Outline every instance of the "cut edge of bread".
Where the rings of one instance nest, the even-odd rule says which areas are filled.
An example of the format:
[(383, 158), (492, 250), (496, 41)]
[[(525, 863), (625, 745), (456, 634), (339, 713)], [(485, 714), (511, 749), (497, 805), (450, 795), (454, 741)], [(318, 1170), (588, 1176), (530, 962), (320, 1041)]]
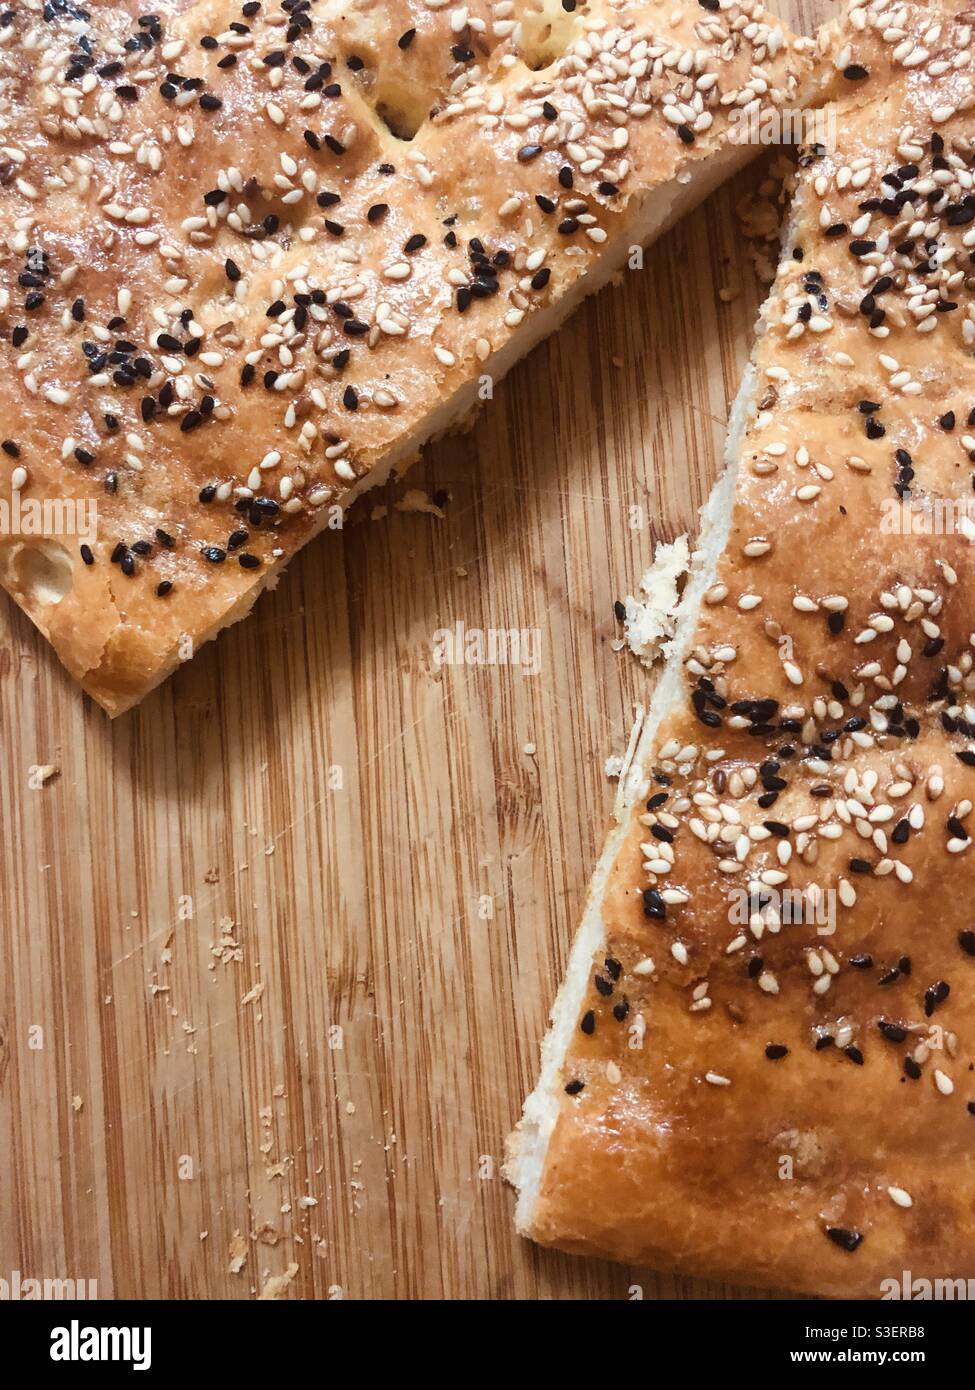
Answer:
[[(617, 235), (603, 249), (599, 258), (556, 302), (532, 315), (522, 331), (516, 332), (454, 392), (423, 420), (422, 425), (392, 448), (386, 456), (342, 496), (341, 505), (344, 510), (365, 493), (386, 483), (395, 471), (405, 473), (428, 443), (471, 425), (480, 407), (479, 392), (481, 377), (488, 372), (495, 384), (543, 340), (557, 330), (585, 299), (603, 288), (624, 269), (632, 247), (651, 245), (761, 152), (761, 147), (732, 143), (704, 160), (688, 164), (669, 181), (638, 196), (636, 206)], [(82, 676), (81, 685), (114, 719), (139, 703), (183, 663), (179, 643), (138, 691), (114, 691), (99, 679), (97, 667)], [(274, 586), (297, 551), (269, 567), (210, 628), (194, 635), (194, 655), (227, 628), (244, 618), (265, 589)], [(330, 525), (331, 509), (324, 507), (319, 521), (302, 545), (308, 544)], [(41, 616), (24, 609), (47, 638), (48, 632)]]
[[(698, 542), (679, 607), (668, 659), (647, 711), (638, 710), (622, 770), (611, 825), (591, 881), (580, 925), (573, 941), (564, 977), (551, 1012), (549, 1027), (541, 1047), (541, 1064), (537, 1084), (526, 1100), (522, 1117), (507, 1143), (504, 1177), (517, 1191), (515, 1222), (519, 1234), (535, 1238), (536, 1213), (549, 1143), (560, 1112), (564, 1060), (573, 1038), (581, 1008), (587, 993), (592, 961), (607, 936), (602, 911), (604, 894), (629, 828), (629, 811), (648, 791), (648, 769), (662, 720), (685, 702), (684, 663), (693, 640), (705, 594), (715, 581), (719, 561), (726, 548), (732, 523), (739, 467), (746, 433), (756, 414), (761, 387), (754, 364), (758, 342), (767, 330), (766, 313), (772, 297), (770, 292), (757, 322), (756, 345), (730, 412), (722, 470), (700, 514)], [(794, 207), (783, 235), (783, 259), (791, 254)]]

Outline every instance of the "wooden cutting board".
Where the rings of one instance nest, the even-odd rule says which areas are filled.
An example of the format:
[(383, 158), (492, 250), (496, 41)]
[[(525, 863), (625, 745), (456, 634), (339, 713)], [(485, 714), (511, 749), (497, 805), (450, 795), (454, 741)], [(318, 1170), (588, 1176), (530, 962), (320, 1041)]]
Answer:
[[(652, 681), (631, 655), (614, 651), (613, 600), (633, 590), (659, 539), (689, 530), (719, 466), (727, 411), (748, 354), (761, 291), (734, 207), (759, 176), (754, 169), (688, 219), (501, 384), (471, 433), (433, 446), (415, 470), (298, 558), (274, 594), (131, 714), (112, 723), (72, 685), (26, 619), (6, 600), (0, 613), (0, 1172), (0, 1274), (96, 1280), (99, 1297), (248, 1298), (266, 1289), (304, 1298), (536, 1298), (717, 1297), (736, 1291), (541, 1251), (513, 1235), (513, 1197), (500, 1178), (503, 1142), (535, 1077), (539, 1045), (615, 792), (603, 762), (625, 749), (634, 701), (647, 699)], [(524, 665), (438, 665), (432, 656), (439, 629), (527, 629)], [(449, 494), (442, 517), (394, 508), (410, 489)], [(829, 8), (815, 0), (783, 7), (803, 33)], [(59, 770), (35, 790), (39, 765)]]

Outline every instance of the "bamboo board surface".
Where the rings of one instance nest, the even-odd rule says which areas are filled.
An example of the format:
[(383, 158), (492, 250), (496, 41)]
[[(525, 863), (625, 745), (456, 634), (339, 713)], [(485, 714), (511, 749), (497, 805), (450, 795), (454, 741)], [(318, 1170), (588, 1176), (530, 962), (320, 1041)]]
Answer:
[[(249, 1298), (265, 1290), (303, 1298), (538, 1298), (721, 1297), (741, 1292), (538, 1250), (513, 1234), (513, 1196), (499, 1177), (503, 1143), (537, 1071), (538, 1048), (613, 799), (604, 759), (625, 749), (634, 701), (647, 699), (652, 681), (630, 655), (614, 652), (613, 599), (632, 592), (658, 541), (691, 530), (718, 467), (729, 405), (748, 355), (761, 292), (734, 211), (755, 170), (715, 196), (647, 254), (645, 266), (593, 300), (500, 386), (470, 434), (437, 443), (409, 475), (298, 557), (274, 594), (132, 713), (112, 723), (75, 688), (24, 616), (6, 599), (0, 607), (0, 1275), (96, 1280), (98, 1297)], [(434, 634), (461, 621), (469, 629), (536, 629), (538, 669), (434, 663)], [(450, 494), (443, 518), (394, 508), (409, 488)], [(827, 8), (812, 0), (779, 8), (804, 33)], [(31, 789), (31, 768), (59, 768), (41, 788)]]

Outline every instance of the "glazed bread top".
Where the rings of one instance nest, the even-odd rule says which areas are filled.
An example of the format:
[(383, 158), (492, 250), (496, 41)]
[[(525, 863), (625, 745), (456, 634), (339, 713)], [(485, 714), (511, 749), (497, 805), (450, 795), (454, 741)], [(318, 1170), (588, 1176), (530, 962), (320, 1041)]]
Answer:
[(880, 1296), (883, 1279), (975, 1277), (975, 934), (972, 915), (975, 776), (975, 523), (975, 169), (972, 23), (961, 5), (861, 4), (822, 43), (850, 90), (832, 111), (838, 147), (801, 160), (793, 235), (768, 304), (756, 357), (756, 409), (743, 439), (731, 533), (687, 654), (685, 699), (664, 721), (646, 764), (648, 783), (600, 900), (607, 939), (595, 958), (559, 1082), (560, 1102), (529, 1233), (544, 1241), (694, 1273), (819, 1294)]
[(794, 99), (811, 58), (752, 0), (652, 3), (635, 0), (471, 0), (310, 0), (162, 3), (145, 15), (137, 4), (22, 0), (0, 16), (0, 94), (3, 260), (0, 266), (0, 347), (8, 359), (0, 381), (0, 499), (98, 502), (97, 541), (82, 555), (78, 544), (0, 535), (0, 577), (88, 691), (115, 713), (139, 698), (198, 643), (247, 610), (266, 580), (374, 470), (409, 460), (428, 434), (453, 422), (450, 405), (540, 313), (571, 291), (633, 222), (651, 190), (691, 174), (727, 141), (731, 120)]

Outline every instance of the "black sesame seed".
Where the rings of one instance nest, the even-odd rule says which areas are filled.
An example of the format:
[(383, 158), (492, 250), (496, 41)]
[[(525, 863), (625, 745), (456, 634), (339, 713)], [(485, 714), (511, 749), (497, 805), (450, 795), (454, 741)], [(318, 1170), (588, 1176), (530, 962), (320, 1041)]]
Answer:
[(578, 1079), (574, 1079), (567, 1083), (564, 1088), (566, 1094), (572, 1096), (580, 1093), (584, 1088), (584, 1082)]
[(946, 981), (940, 980), (926, 990), (924, 997), (924, 1009), (926, 1017), (931, 1017), (935, 1010), (950, 995), (950, 986)]
[(587, 1035), (594, 1034), (596, 1021), (594, 1010), (588, 1010), (583, 1016), (580, 1023), (580, 1028), (583, 1033)]
[(648, 918), (656, 920), (664, 920), (666, 916), (666, 906), (659, 891), (653, 888), (645, 888), (642, 893), (642, 899), (644, 915)]
[(826, 1226), (825, 1233), (832, 1242), (849, 1253), (854, 1252), (863, 1241), (862, 1233), (842, 1227)]
[(785, 1057), (788, 1053), (788, 1047), (782, 1044), (769, 1043), (765, 1049), (765, 1056), (770, 1060), (779, 1060)]

